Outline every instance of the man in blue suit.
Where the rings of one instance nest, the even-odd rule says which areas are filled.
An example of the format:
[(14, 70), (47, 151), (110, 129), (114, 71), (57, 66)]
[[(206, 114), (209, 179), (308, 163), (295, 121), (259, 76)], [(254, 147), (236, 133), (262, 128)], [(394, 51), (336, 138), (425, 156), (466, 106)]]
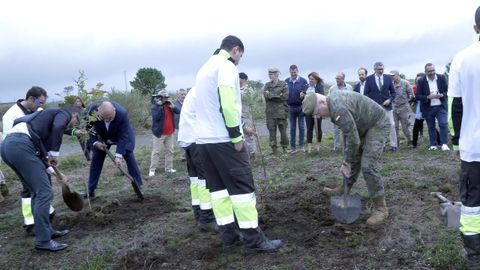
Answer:
[(124, 159), (127, 165), (128, 171), (141, 189), (143, 184), (139, 169), (133, 153), (135, 145), (135, 138), (132, 126), (129, 121), (127, 111), (118, 103), (111, 101), (102, 101), (99, 103), (92, 103), (87, 109), (89, 116), (96, 116), (98, 120), (94, 121), (90, 126), (96, 131), (96, 136), (92, 135), (91, 140), (93, 145), (92, 150), (92, 156), (88, 188), (89, 196), (93, 198), (95, 194), (94, 192), (97, 186), (106, 154), (105, 150), (110, 148), (111, 145), (116, 145), (115, 163), (117, 167), (121, 167)]
[(420, 109), (422, 114), (426, 120), (428, 126), (430, 146), (429, 150), (437, 150), (437, 141), (436, 124), (435, 119), (437, 119), (440, 130), (440, 140), (441, 148), (444, 152), (450, 150), (447, 144), (448, 140), (448, 124), (447, 120), (448, 116), (448, 102), (447, 97), (448, 87), (446, 79), (443, 75), (435, 73), (435, 66), (431, 63), (427, 63), (425, 66), (425, 71), (426, 75), (419, 79), (417, 83), (417, 92), (416, 96), (417, 100), (420, 100)]
[(391, 77), (383, 74), (384, 70), (384, 66), (382, 62), (376, 62), (374, 65), (374, 69), (375, 73), (369, 76), (367, 76), (365, 85), (364, 94), (369, 97), (383, 107), (390, 122), (391, 126), (389, 134), (391, 149), (393, 152), (397, 151), (398, 144), (397, 139), (394, 122), (392, 107), (392, 102), (396, 94)]

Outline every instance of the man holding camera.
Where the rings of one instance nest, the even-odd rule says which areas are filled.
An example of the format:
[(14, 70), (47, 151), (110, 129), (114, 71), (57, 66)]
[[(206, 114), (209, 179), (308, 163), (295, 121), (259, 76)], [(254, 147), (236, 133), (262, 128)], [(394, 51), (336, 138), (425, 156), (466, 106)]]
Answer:
[(173, 114), (180, 114), (180, 109), (174, 106), (172, 102), (169, 99), (169, 95), (166, 89), (158, 91), (158, 94), (153, 96), (151, 109), (152, 119), (153, 147), (151, 155), (151, 162), (149, 170), (149, 177), (154, 177), (159, 161), (160, 151), (161, 153), (163, 149), (165, 153), (165, 173), (174, 173), (177, 171), (173, 167), (173, 151), (174, 119)]

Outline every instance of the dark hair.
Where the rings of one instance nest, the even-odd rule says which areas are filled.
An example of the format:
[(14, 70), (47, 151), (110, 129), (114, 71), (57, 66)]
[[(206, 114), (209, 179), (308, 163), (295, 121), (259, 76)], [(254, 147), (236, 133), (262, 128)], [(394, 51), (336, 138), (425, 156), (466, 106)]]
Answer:
[(39, 98), (41, 96), (45, 96), (46, 99), (47, 97), (47, 92), (43, 88), (36, 86), (34, 86), (28, 90), (26, 94), (26, 98), (24, 99), (27, 99), (32, 96), (32, 97)]
[(238, 37), (231, 35), (229, 35), (223, 39), (221, 44), (220, 49), (224, 49), (228, 51), (231, 51), (234, 47), (239, 46), (240, 51), (243, 52), (244, 52), (244, 46), (242, 42)]
[(79, 108), (72, 105), (69, 105), (61, 108), (67, 111), (72, 115), (75, 113), (77, 114), (77, 121), (78, 121), (77, 125), (79, 125), (81, 120), (82, 112)]
[(75, 105), (76, 100), (80, 100), (81, 104), (81, 107), (84, 108), (85, 108), (85, 105), (83, 101), (80, 96), (76, 96), (73, 101), (73, 104), (71, 105)]
[(434, 65), (432, 63), (428, 63), (426, 64), (425, 64), (424, 68), (426, 71), (427, 67), (432, 66)]
[(292, 64), (289, 69), (290, 70), (298, 70), (298, 67), (294, 64)]
[(417, 73), (416, 77), (421, 77), (425, 76), (425, 73), (424, 72), (420, 72), (418, 73)]
[(480, 28), (480, 6), (479, 6), (476, 11), (475, 14), (475, 20), (476, 26)]
[(316, 80), (318, 84), (323, 85), (323, 79), (321, 79), (321, 78), (317, 72), (311, 72), (307, 77), (309, 78), (311, 76)]
[(242, 72), (239, 73), (239, 78), (241, 79), (248, 80), (248, 75), (246, 73)]
[(366, 68), (362, 67), (358, 69), (357, 74), (360, 70), (364, 70), (365, 71), (365, 75), (368, 75), (368, 70)]

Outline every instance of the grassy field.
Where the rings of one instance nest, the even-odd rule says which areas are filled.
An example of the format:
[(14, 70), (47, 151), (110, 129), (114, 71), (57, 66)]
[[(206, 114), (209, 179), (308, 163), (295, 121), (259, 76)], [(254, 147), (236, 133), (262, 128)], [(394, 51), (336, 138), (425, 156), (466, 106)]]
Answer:
[[(371, 228), (365, 225), (371, 206), (362, 176), (352, 190), (362, 197), (362, 213), (360, 219), (349, 225), (337, 223), (330, 215), (329, 198), (321, 193), (322, 187), (339, 185), (341, 180), (339, 170), (342, 153), (330, 151), (332, 143), (331, 134), (326, 134), (320, 152), (272, 156), (265, 137), (261, 139), (268, 177), (264, 178), (261, 158), (254, 159), (252, 165), (257, 187), (257, 205), (261, 218), (261, 226), (270, 238), (283, 240), (285, 245), (280, 252), (272, 254), (246, 255), (236, 252), (224, 253), (218, 236), (199, 231), (195, 224), (190, 206), (189, 185), (185, 163), (180, 161), (176, 152), (175, 166), (177, 173), (170, 175), (161, 174), (151, 178), (147, 177), (150, 155), (150, 147), (136, 149), (136, 156), (144, 178), (146, 198), (143, 203), (137, 203), (128, 181), (106, 160), (95, 199), (80, 212), (76, 213), (69, 210), (62, 201), (59, 185), (54, 182), (55, 198), (54, 204), (58, 213), (54, 221), (55, 228), (71, 228), (71, 233), (60, 241), (71, 245), (67, 250), (57, 253), (47, 253), (34, 250), (34, 238), (26, 235), (22, 227), (19, 195), (21, 186), (12, 172), (4, 163), (0, 167), (5, 174), (12, 193), (0, 206), (0, 269), (465, 269), (460, 255), (461, 243), (458, 231), (444, 227), (439, 218), (438, 202), (430, 195), (430, 191), (442, 191), (450, 198), (458, 200), (457, 187), (459, 163), (449, 152), (426, 151), (427, 139), (415, 150), (402, 145), (397, 153), (386, 152), (383, 156), (380, 169), (385, 181), (386, 199), (391, 214), (385, 224), (377, 228)], [(60, 159), (60, 170), (69, 176), (71, 185), (78, 191), (83, 191), (88, 177), (88, 164), (80, 154), (73, 154)]]

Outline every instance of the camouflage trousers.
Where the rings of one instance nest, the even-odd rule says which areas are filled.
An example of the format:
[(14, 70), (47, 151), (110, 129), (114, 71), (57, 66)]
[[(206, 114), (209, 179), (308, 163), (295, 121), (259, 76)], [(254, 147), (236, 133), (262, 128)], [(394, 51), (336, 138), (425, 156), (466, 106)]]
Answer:
[(399, 125), (401, 124), (403, 132), (408, 142), (412, 140), (412, 136), (410, 130), (410, 118), (412, 114), (411, 108), (410, 108), (408, 104), (403, 105), (405, 106), (395, 107), (393, 110), (394, 121), (395, 125), (395, 129), (397, 137), (397, 140), (399, 140)]
[(384, 117), (385, 118), (378, 122), (376, 126), (368, 130), (364, 137), (361, 138), (361, 146), (356, 156), (351, 160), (351, 171), (352, 175), (349, 180), (349, 184), (353, 185), (357, 181), (360, 171), (362, 172), (371, 198), (374, 198), (384, 196), (384, 191), (383, 180), (378, 170), (378, 166), (383, 150), (387, 135), (390, 129), (390, 124), (388, 118)]
[(277, 129), (277, 127), (280, 133), (280, 143), (282, 147), (286, 149), (287, 148), (289, 143), (286, 131), (287, 127), (287, 119), (280, 119), (267, 117), (267, 128), (269, 132), (269, 143), (272, 148), (276, 149), (277, 147), (277, 132), (276, 134)]

